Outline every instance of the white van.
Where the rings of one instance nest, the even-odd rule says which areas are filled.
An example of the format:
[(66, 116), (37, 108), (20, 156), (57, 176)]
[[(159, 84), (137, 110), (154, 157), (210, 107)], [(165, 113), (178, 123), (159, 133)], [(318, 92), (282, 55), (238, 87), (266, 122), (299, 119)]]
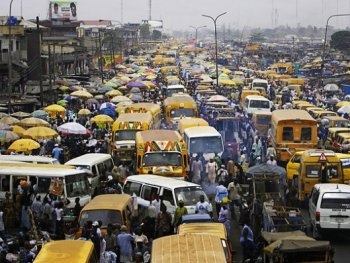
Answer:
[(123, 192), (132, 196), (135, 194), (138, 200), (138, 204), (147, 207), (157, 194), (160, 200), (166, 205), (168, 211), (174, 216), (175, 210), (178, 205), (178, 201), (182, 198), (189, 214), (194, 214), (197, 202), (198, 202), (201, 195), (205, 196), (206, 201), (209, 201), (201, 186), (187, 181), (155, 175), (146, 174), (144, 175), (134, 175), (127, 177), (124, 185)]
[(27, 155), (16, 154), (12, 155), (0, 155), (0, 162), (5, 161), (16, 162), (20, 162), (36, 164), (60, 164), (58, 160), (54, 158), (45, 156)]
[(101, 176), (105, 176), (107, 172), (112, 172), (114, 166), (114, 162), (110, 154), (100, 153), (88, 153), (72, 159), (65, 163), (65, 165), (75, 166), (78, 169), (82, 169), (90, 171), (92, 176), (89, 180), (91, 187), (91, 192), (93, 197), (99, 191), (101, 179)]
[(265, 112), (270, 113), (273, 105), (273, 104), (271, 101), (264, 97), (259, 95), (251, 95), (247, 96), (244, 103), (243, 110), (246, 116), (252, 116), (253, 113), (258, 112), (264, 113)]
[(309, 204), (309, 211), (312, 233), (314, 237), (319, 237), (327, 230), (350, 230), (350, 185), (331, 183), (315, 184), (310, 195)]

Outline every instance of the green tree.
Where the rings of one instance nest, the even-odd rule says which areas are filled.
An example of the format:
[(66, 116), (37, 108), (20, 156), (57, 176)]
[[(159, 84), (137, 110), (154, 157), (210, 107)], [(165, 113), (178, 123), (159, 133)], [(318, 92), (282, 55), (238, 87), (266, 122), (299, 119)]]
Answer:
[(253, 32), (250, 37), (250, 41), (253, 42), (263, 42), (265, 39), (265, 37), (263, 33), (261, 32)]
[(348, 51), (350, 48), (350, 31), (339, 31), (331, 35), (331, 39), (330, 44), (331, 47), (342, 51)]

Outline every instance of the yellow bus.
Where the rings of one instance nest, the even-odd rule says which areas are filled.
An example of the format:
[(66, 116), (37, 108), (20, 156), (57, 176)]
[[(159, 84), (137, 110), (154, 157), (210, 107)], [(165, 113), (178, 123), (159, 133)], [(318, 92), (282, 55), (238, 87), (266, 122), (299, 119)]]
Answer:
[(221, 239), (217, 236), (204, 233), (199, 234), (194, 234), (172, 235), (155, 239), (152, 244), (152, 263), (176, 262), (187, 263), (201, 262), (220, 263), (227, 262)]
[(180, 95), (175, 95), (166, 99), (165, 99), (163, 104), (166, 122), (168, 125), (173, 124), (177, 124), (178, 120), (182, 118), (183, 117), (196, 117), (198, 116), (198, 112), (197, 105), (193, 98), (190, 95), (184, 94)]
[(128, 162), (132, 160), (134, 156), (135, 148), (135, 135), (137, 131), (147, 130), (154, 129), (154, 121), (152, 116), (150, 112), (144, 113), (125, 113), (120, 115), (112, 125), (112, 138), (111, 143), (112, 155), (117, 155), (121, 161)]
[(295, 152), (308, 149), (316, 149), (318, 141), (317, 132), (317, 124), (316, 120), (311, 117), (306, 111), (302, 110), (276, 110), (272, 112), (271, 121), (271, 132), (270, 136), (272, 145), (275, 149), (277, 154), (277, 158), (279, 161), (286, 162), (290, 159)]
[(300, 168), (298, 169), (299, 173), (295, 176), (293, 174), (293, 181), (296, 182), (297, 195), (299, 200), (303, 200), (309, 196), (314, 185), (318, 183), (343, 183), (343, 173), (342, 164), (338, 156), (335, 152), (328, 150), (324, 150), (317, 149), (313, 150), (307, 150), (302, 153), (300, 160)]
[(161, 115), (162, 111), (160, 105), (154, 103), (148, 102), (139, 102), (141, 103), (136, 103), (129, 105), (125, 106), (121, 106), (116, 109), (118, 116), (125, 113), (143, 113), (150, 112), (153, 118), (154, 127), (157, 128), (155, 129), (160, 128), (162, 117)]
[(327, 117), (323, 117), (321, 121), (321, 122), (326, 124), (324, 125), (329, 128), (334, 127), (350, 127), (350, 120), (344, 118), (340, 116), (325, 116)]
[(186, 177), (188, 170), (188, 153), (186, 145), (181, 136), (177, 131), (169, 130), (150, 130), (146, 131), (141, 131), (136, 133), (135, 144), (136, 142), (136, 172), (139, 174), (152, 174), (176, 177)]
[(178, 130), (179, 132), (183, 137), (184, 131), (186, 128), (202, 126), (209, 126), (209, 123), (205, 120), (202, 118), (182, 118), (184, 119), (180, 119), (178, 123)]
[(42, 247), (39, 253), (35, 258), (34, 263), (45, 263), (49, 262), (62, 263), (98, 263), (100, 255), (96, 255), (94, 251), (94, 245), (91, 241), (81, 240), (59, 240), (55, 241), (49, 242)]

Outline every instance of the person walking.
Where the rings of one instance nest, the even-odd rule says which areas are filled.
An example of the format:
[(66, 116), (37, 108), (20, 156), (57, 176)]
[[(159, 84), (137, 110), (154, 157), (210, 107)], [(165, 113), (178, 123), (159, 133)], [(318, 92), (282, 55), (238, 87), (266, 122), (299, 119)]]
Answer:
[(195, 212), (195, 213), (202, 214), (209, 214), (212, 218), (213, 214), (212, 207), (210, 205), (205, 199), (204, 195), (200, 195), (200, 199), (198, 203), (197, 201)]
[(157, 216), (156, 223), (156, 237), (162, 237), (171, 234), (173, 228), (172, 227), (172, 218), (171, 214), (167, 211), (167, 207), (162, 203), (160, 207), (160, 211)]
[(5, 227), (3, 217), (4, 217), (4, 213), (1, 209), (0, 211), (0, 238), (3, 240), (4, 244), (7, 244), (7, 240), (5, 232)]
[(63, 202), (58, 202), (54, 211), (55, 211), (56, 221), (55, 233), (56, 237), (61, 239), (62, 237), (64, 240), (64, 230), (63, 213)]
[(188, 214), (187, 208), (184, 205), (184, 200), (182, 199), (181, 198), (178, 202), (179, 204), (176, 209), (175, 211), (174, 220), (174, 227), (177, 228), (182, 222), (182, 216)]
[(198, 154), (193, 161), (191, 167), (192, 177), (191, 179), (193, 183), (195, 183), (199, 184), (201, 181), (201, 175), (203, 172), (204, 168), (202, 162), (200, 160)]
[(234, 206), (240, 207), (241, 203), (241, 194), (242, 190), (240, 185), (238, 184), (238, 180), (235, 179), (231, 182), (230, 182), (227, 188), (228, 192), (229, 192), (230, 208), (231, 214), (231, 218), (233, 218), (235, 217), (235, 213)]
[(210, 159), (210, 160), (207, 164), (206, 168), (208, 176), (208, 180), (209, 184), (215, 184), (216, 176), (216, 171), (218, 170), (217, 167), (217, 163), (212, 159)]
[(119, 262), (122, 263), (132, 263), (133, 261), (133, 250), (134, 240), (133, 236), (129, 233), (127, 231), (127, 227), (123, 224), (120, 229), (120, 232), (117, 237), (117, 244), (119, 248), (120, 255), (120, 259)]

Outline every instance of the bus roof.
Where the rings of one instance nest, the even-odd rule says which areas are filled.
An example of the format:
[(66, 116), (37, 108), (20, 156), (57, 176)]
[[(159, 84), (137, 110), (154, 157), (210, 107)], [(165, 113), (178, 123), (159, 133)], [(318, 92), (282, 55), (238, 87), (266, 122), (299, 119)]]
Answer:
[(127, 194), (105, 194), (103, 195), (99, 195), (95, 197), (87, 204), (83, 207), (82, 211), (97, 210), (123, 210), (124, 207), (128, 205), (131, 199), (131, 196)]
[(17, 161), (31, 163), (55, 164), (59, 164), (58, 160), (54, 158), (45, 156), (31, 155), (26, 155), (16, 154), (14, 155), (0, 155), (0, 160), (15, 161)]
[(160, 176), (156, 175), (148, 174), (141, 174), (137, 175), (132, 175), (127, 177), (126, 181), (134, 181), (146, 184), (154, 185), (153, 184), (163, 187), (169, 188), (190, 187), (200, 187), (200, 185), (190, 182), (184, 180), (176, 179), (169, 177)]
[(178, 228), (178, 234), (183, 234), (190, 233), (194, 234), (199, 233), (203, 233), (203, 231), (208, 234), (217, 236), (221, 238), (222, 239), (227, 239), (227, 235), (225, 226), (221, 223), (211, 222), (202, 222), (198, 223), (194, 223), (180, 224)]
[(185, 134), (189, 137), (194, 137), (211, 136), (220, 136), (220, 134), (214, 127), (210, 126), (202, 126), (198, 127), (191, 127), (184, 130), (184, 134)]
[(260, 95), (249, 95), (244, 99), (251, 99), (260, 100), (269, 101), (267, 98)]
[[(163, 237), (154, 240), (152, 244), (152, 263), (175, 262), (189, 263), (190, 262), (210, 262), (212, 263), (221, 262), (219, 263), (226, 262), (226, 258), (222, 243), (220, 238), (216, 236), (212, 235), (204, 234), (187, 234), (185, 235), (175, 235)], [(188, 249), (191, 247), (192, 249)], [(193, 250), (195, 250), (195, 254)]]
[(172, 96), (165, 99), (164, 102), (164, 106), (171, 105), (169, 104), (176, 103), (192, 103), (196, 104), (194, 100), (190, 95), (186, 94), (182, 94), (180, 95)]
[(18, 167), (12, 166), (3, 166), (1, 167), (0, 168), (0, 174), (8, 174), (24, 176), (31, 176), (33, 175), (47, 177), (63, 177), (69, 175), (82, 174), (86, 174), (87, 172), (88, 171), (82, 170), (73, 169), (61, 168), (51, 168), (48, 172), (47, 168), (43, 167), (38, 167), (16, 166)]
[(180, 134), (176, 131), (172, 130), (148, 130), (144, 131), (140, 131), (136, 133), (136, 141), (141, 141), (145, 142), (150, 141), (180, 141), (182, 138)]
[(92, 165), (100, 162), (105, 160), (112, 159), (111, 155), (110, 154), (100, 153), (88, 153), (72, 159), (66, 162), (65, 165), (81, 165), (90, 163)]
[(141, 103), (135, 103), (130, 105), (117, 107), (117, 112), (122, 113), (126, 112), (129, 110), (133, 111), (137, 111), (141, 109), (143, 109), (147, 112), (148, 111), (153, 115), (161, 111), (161, 109), (160, 105), (153, 103), (143, 102), (139, 102)]
[(137, 113), (126, 113), (122, 114), (118, 117), (114, 123), (121, 122), (145, 122), (150, 121), (152, 120), (152, 116), (150, 112), (143, 113), (139, 113), (135, 112)]
[(277, 123), (281, 121), (292, 120), (305, 120), (317, 123), (315, 119), (307, 112), (305, 110), (301, 110), (291, 109), (289, 110), (276, 110), (272, 112), (272, 121)]
[(36, 263), (44, 263), (48, 262), (63, 263), (69, 262), (74, 263), (86, 263), (90, 262), (90, 258), (92, 254), (94, 249), (94, 245), (91, 241), (79, 240), (60, 240), (58, 241), (54, 241), (46, 243), (41, 249), (39, 253), (36, 257), (34, 261)]
[(70, 169), (75, 169), (75, 167), (74, 166), (58, 164), (42, 164), (21, 162), (11, 161), (6, 161), (0, 160), (0, 166), (3, 167), (25, 167), (42, 168), (46, 168), (50, 169), (51, 168)]

